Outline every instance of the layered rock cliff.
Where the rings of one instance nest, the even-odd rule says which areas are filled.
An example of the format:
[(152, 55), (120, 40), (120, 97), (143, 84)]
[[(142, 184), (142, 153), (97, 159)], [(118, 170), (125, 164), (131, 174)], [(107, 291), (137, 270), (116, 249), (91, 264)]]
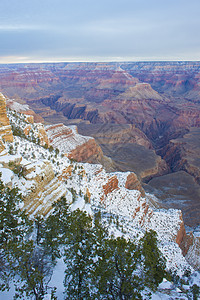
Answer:
[(37, 123), (41, 122), (40, 123), (44, 122), (44, 120), (41, 116), (37, 114), (32, 110), (30, 109), (28, 105), (24, 104), (22, 104), (12, 99), (7, 99), (6, 106), (10, 109), (23, 114), (26, 116), (26, 120), (31, 123), (37, 122)]
[(58, 124), (56, 125), (52, 125), (46, 126), (46, 130), (50, 143), (54, 148), (58, 148), (60, 151), (68, 156), (68, 158), (73, 159), (79, 162), (100, 163), (104, 165), (108, 170), (113, 170), (114, 166), (111, 160), (103, 155), (103, 153), (100, 147), (93, 138), (89, 137), (82, 136), (78, 134), (76, 126), (67, 127), (62, 124)]
[(10, 122), (7, 116), (6, 107), (6, 100), (2, 93), (0, 93), (0, 134), (1, 138), (5, 141), (12, 142), (13, 140), (13, 136), (10, 124)]
[[(29, 103), (30, 107), (42, 116), (50, 123), (62, 122), (66, 125), (85, 123), (94, 125), (119, 124), (134, 126), (144, 134), (147, 138), (136, 139), (134, 146), (124, 143), (125, 139), (121, 139), (121, 145), (111, 147), (111, 143), (102, 147), (104, 154), (115, 160), (115, 166), (120, 170), (126, 171), (130, 170), (145, 176), (150, 175), (149, 179), (153, 176), (161, 175), (166, 172), (178, 170), (172, 166), (170, 157), (164, 151), (170, 140), (174, 140), (183, 136), (191, 126), (199, 127), (200, 122), (199, 115), (199, 96), (200, 62), (128, 62), (126, 63), (72, 63), (24, 65), (13, 65), (1, 66), (0, 79), (0, 86), (2, 91), (11, 98), (15, 96), (21, 99), (21, 103)], [(197, 161), (192, 162), (187, 159), (184, 163), (184, 159), (178, 168), (190, 173), (197, 181), (198, 175)], [(148, 147), (148, 140), (157, 153), (149, 152), (136, 145)], [(166, 158), (169, 169), (163, 170), (164, 163), (156, 155)], [(120, 139), (114, 131), (112, 139), (120, 143)], [(85, 127), (84, 135), (91, 135), (86, 130), (90, 127)], [(189, 200), (194, 198), (191, 192)], [(140, 161), (141, 156), (147, 158)], [(111, 142), (112, 136), (111, 132), (109, 139)], [(174, 158), (178, 157), (176, 152)], [(196, 218), (196, 225), (199, 219)], [(112, 157), (109, 153), (114, 153)]]
[(34, 163), (28, 162), (22, 165), (24, 178), (27, 180), (27, 188), (23, 197), (24, 203), (24, 207), (28, 213), (33, 215), (36, 214), (41, 214), (45, 216), (48, 213), (52, 210), (52, 204), (63, 196), (67, 195), (67, 190), (64, 184), (63, 184), (56, 178), (51, 164), (47, 161), (39, 161)]
[[(11, 186), (18, 187), (22, 194), (24, 201), (24, 207), (30, 214), (35, 215), (39, 213), (45, 215), (51, 212), (52, 208), (52, 203), (64, 195), (71, 206), (73, 200), (73, 209), (81, 206), (82, 209), (87, 209), (92, 215), (92, 210), (102, 210), (103, 216), (109, 215), (117, 221), (119, 228), (123, 227), (123, 231), (127, 236), (134, 237), (142, 236), (145, 230), (154, 229), (158, 233), (159, 246), (167, 260), (167, 268), (178, 268), (182, 270), (189, 266), (182, 255), (178, 244), (182, 244), (185, 234), (181, 211), (175, 210), (170, 210), (155, 208), (155, 204), (146, 196), (139, 183), (135, 175), (130, 173), (107, 173), (101, 165), (74, 162), (63, 156), (55, 150), (50, 150), (28, 140), (15, 136), (13, 146), (13, 151), (17, 154), (5, 156), (2, 161), (1, 171), (4, 177)], [(113, 223), (110, 230), (116, 230)], [(89, 203), (85, 202), (87, 198)]]

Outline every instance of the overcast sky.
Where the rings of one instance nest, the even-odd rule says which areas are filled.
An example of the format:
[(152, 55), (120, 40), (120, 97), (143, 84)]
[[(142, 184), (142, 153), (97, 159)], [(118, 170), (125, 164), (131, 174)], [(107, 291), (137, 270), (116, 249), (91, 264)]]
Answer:
[(135, 61), (142, 60), (200, 60), (200, 0), (76, 0), (0, 0), (0, 63), (46, 61), (120, 61), (131, 60)]

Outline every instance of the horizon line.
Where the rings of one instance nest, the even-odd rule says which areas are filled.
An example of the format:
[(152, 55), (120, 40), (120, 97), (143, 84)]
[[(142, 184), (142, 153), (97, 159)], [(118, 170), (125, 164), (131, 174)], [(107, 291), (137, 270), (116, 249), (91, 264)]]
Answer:
[(23, 65), (24, 64), (50, 64), (69, 63), (138, 63), (142, 62), (144, 63), (155, 62), (159, 63), (160, 62), (200, 62), (200, 60), (193, 60), (167, 59), (162, 60), (162, 59), (160, 60), (103, 60), (105, 61), (97, 60), (63, 60), (59, 61), (55, 60), (56, 61), (50, 61), (46, 60), (42, 61), (38, 60), (39, 61), (33, 61), (15, 62), (0, 62), (0, 65), (6, 65), (19, 64)]

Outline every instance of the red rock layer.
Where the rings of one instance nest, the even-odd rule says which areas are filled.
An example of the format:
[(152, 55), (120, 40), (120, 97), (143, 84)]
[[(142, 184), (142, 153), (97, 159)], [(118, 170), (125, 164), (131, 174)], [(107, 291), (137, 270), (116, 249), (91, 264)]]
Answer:
[(141, 192), (141, 196), (144, 196), (145, 194), (144, 189), (143, 189), (141, 184), (136, 175), (137, 174), (131, 173), (127, 176), (126, 184), (125, 182), (125, 188), (132, 190), (139, 190)]
[(105, 196), (106, 196), (113, 191), (117, 189), (118, 189), (118, 180), (116, 176), (116, 175), (113, 176), (107, 180), (109, 181), (104, 185), (103, 184), (103, 188)]
[(90, 139), (85, 143), (81, 145), (76, 147), (76, 149), (72, 150), (68, 155), (68, 156), (70, 159), (74, 159), (79, 162), (83, 162), (94, 163), (100, 162), (103, 155), (103, 153), (101, 149), (97, 144), (94, 139)]

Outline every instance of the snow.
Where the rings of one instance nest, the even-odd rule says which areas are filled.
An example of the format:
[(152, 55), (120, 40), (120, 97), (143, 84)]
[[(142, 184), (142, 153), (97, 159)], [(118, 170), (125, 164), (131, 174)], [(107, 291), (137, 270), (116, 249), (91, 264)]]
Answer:
[(88, 215), (92, 216), (93, 214), (92, 210), (91, 205), (87, 203), (87, 205), (86, 203), (84, 209), (88, 214)]
[(1, 156), (0, 159), (0, 163), (5, 163), (14, 162), (15, 160), (19, 160), (21, 159), (21, 155), (15, 154), (17, 155), (12, 155), (6, 154), (8, 155)]
[(164, 278), (162, 282), (161, 284), (160, 282), (159, 288), (164, 289), (172, 289), (173, 288), (172, 283), (168, 281)]
[(6, 185), (12, 182), (12, 181), (14, 174), (12, 171), (6, 168), (0, 168), (0, 172), (2, 175), (1, 179), (5, 185)]
[(66, 126), (63, 124), (57, 124), (57, 126), (51, 125), (49, 125), (45, 126), (46, 131), (48, 137), (51, 142), (51, 144), (54, 148), (58, 148), (61, 152), (66, 153), (76, 149), (76, 147), (86, 143), (87, 142), (94, 138), (83, 136), (77, 133), (77, 127), (75, 126)]
[(63, 258), (62, 258), (58, 259), (58, 260), (54, 270), (53, 275), (49, 284), (49, 286), (55, 286), (57, 288), (56, 293), (57, 298), (58, 296), (58, 300), (64, 299), (63, 292), (64, 294), (64, 288), (63, 283), (65, 275), (65, 268), (66, 268), (65, 264), (63, 260)]
[(21, 104), (11, 99), (9, 99), (5, 102), (7, 102), (7, 106), (11, 109), (17, 111), (15, 112), (20, 112), (29, 110), (29, 106), (25, 104)]
[(8, 291), (4, 291), (2, 292), (1, 290), (0, 295), (0, 300), (9, 300), (13, 299), (13, 298), (15, 294), (15, 290), (14, 283), (11, 282), (10, 286), (10, 290)]
[(71, 211), (75, 211), (75, 210), (79, 209), (83, 211), (85, 211), (89, 214), (87, 215), (93, 215), (92, 208), (91, 210), (91, 205), (87, 203), (85, 203), (85, 201), (82, 197), (78, 197), (78, 198), (75, 202), (71, 204), (70, 209), (71, 207)]
[(193, 274), (192, 274), (190, 283), (191, 285), (195, 284), (199, 286), (200, 286), (200, 273), (196, 271), (197, 272), (193, 272)]
[[(169, 210), (160, 209), (156, 209), (149, 200), (150, 196), (143, 198), (138, 190), (127, 190), (124, 186), (129, 172), (123, 173), (118, 172), (109, 174), (98, 164), (79, 163), (71, 162), (65, 157), (61, 157), (61, 154), (56, 155), (54, 151), (50, 153), (48, 149), (45, 149), (36, 144), (18, 137), (14, 137), (14, 147), (15, 155), (7, 155), (5, 158), (7, 162), (14, 158), (23, 158), (21, 164), (31, 171), (24, 177), (19, 178), (15, 175), (12, 181), (13, 186), (17, 186), (24, 197), (33, 190), (37, 184), (35, 181), (36, 176), (43, 174), (46, 162), (51, 164), (54, 172), (58, 176), (62, 176), (63, 170), (70, 166), (73, 169), (71, 175), (59, 186), (55, 187), (54, 202), (62, 195), (65, 195), (70, 204), (72, 201), (72, 196), (69, 189), (73, 188), (77, 194), (82, 193), (75, 202), (71, 206), (72, 211), (78, 208), (82, 210), (87, 211), (89, 215), (93, 215), (94, 210), (101, 208), (105, 215), (103, 222), (107, 223), (107, 217), (110, 213), (115, 219), (117, 215), (119, 219), (119, 229), (115, 225), (110, 227), (112, 232), (117, 236), (121, 234), (123, 226), (123, 234), (132, 238), (138, 237), (139, 238), (143, 236), (145, 230), (152, 229), (158, 233), (159, 247), (167, 260), (167, 269), (177, 269), (181, 273), (188, 265), (179, 248), (175, 242), (175, 238), (180, 227), (181, 220), (180, 217), (181, 212), (173, 209)], [(119, 188), (105, 195), (103, 187), (113, 175), (117, 175)], [(39, 196), (38, 200), (43, 201), (36, 211), (50, 205), (51, 201), (50, 197), (44, 193)], [(84, 196), (88, 190), (91, 196), (90, 203), (85, 203)], [(49, 192), (53, 182), (45, 187)], [(57, 176), (55, 182), (56, 185)]]
[(26, 160), (28, 159), (22, 158), (22, 160), (20, 164), (24, 166), (28, 165), (29, 163), (30, 165), (30, 161)]
[[(70, 162), (68, 158), (56, 153), (54, 150), (52, 152), (36, 144), (18, 137), (14, 137), (14, 155), (6, 155), (0, 158), (0, 169), (4, 183), (12, 182), (12, 187), (18, 187), (23, 197), (27, 196), (33, 192), (39, 183), (35, 180), (37, 176), (42, 176), (47, 165), (51, 167), (55, 177), (48, 182), (45, 187), (35, 198), (37, 205), (34, 210), (33, 215), (40, 210), (49, 208), (53, 201), (57, 201), (62, 196), (66, 196), (67, 201), (71, 204), (71, 211), (78, 209), (85, 211), (93, 217), (94, 211), (102, 211), (102, 221), (108, 229), (110, 233), (116, 237), (121, 236), (132, 239), (138, 239), (142, 237), (146, 230), (152, 229), (157, 232), (158, 242), (159, 248), (165, 257), (167, 262), (167, 270), (176, 270), (178, 275), (182, 275), (185, 269), (190, 268), (178, 245), (175, 241), (181, 224), (181, 211), (173, 209), (160, 209), (156, 203), (156, 198), (152, 195), (148, 194), (143, 198), (138, 190), (127, 190), (125, 187), (126, 180), (130, 172), (123, 173), (119, 172), (107, 174), (100, 164), (94, 164)], [(67, 153), (90, 138), (82, 138), (76, 131), (76, 127), (70, 126), (71, 132), (71, 136), (63, 140), (60, 138), (54, 139), (54, 146)], [(152, 300), (165, 299), (179, 299), (181, 293), (169, 281), (163, 280), (159, 287), (160, 290), (152, 296)], [(56, 266), (50, 285), (57, 287), (57, 293), (58, 299), (64, 299), (63, 295), (64, 263), (61, 258)], [(4, 164), (16, 160), (21, 160), (20, 165), (26, 168), (28, 174), (20, 177), (7, 168), (1, 166)], [(118, 180), (118, 188), (114, 190), (106, 195), (103, 187), (106, 185), (112, 176), (116, 176)], [(193, 274), (190, 284), (196, 284), (200, 286), (200, 276), (198, 272)], [(72, 203), (72, 197), (71, 188), (73, 188), (78, 196), (76, 200)], [(89, 203), (85, 203), (84, 196), (89, 193), (91, 195)], [(72, 174), (67, 174), (65, 178), (63, 173), (70, 166)], [(165, 289), (173, 289), (172, 295), (166, 295)], [(26, 124), (21, 116), (20, 122), (25, 128)], [(2, 298), (0, 294), (0, 299), (12, 299), (6, 296)], [(57, 131), (52, 130), (51, 135), (56, 134)], [(196, 236), (199, 235), (199, 227), (196, 231)], [(58, 130), (65, 129), (64, 124)], [(180, 299), (187, 299), (182, 294)], [(34, 135), (37, 128), (33, 126)], [(110, 224), (108, 218), (113, 218)], [(7, 151), (10, 146), (6, 143)], [(13, 122), (17, 122), (12, 115)], [(48, 294), (45, 299), (50, 299)], [(31, 208), (27, 205), (27, 209)]]
[(115, 175), (114, 174), (117, 176), (118, 182), (119, 187), (125, 187), (126, 181), (129, 174), (131, 174), (131, 172), (116, 172), (111, 174)]

